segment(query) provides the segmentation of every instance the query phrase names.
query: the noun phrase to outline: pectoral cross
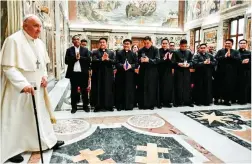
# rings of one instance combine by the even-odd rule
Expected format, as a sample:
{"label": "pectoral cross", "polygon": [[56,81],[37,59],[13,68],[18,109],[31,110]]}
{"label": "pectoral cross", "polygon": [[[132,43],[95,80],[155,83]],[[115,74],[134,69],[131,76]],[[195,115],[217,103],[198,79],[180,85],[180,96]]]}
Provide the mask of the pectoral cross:
{"label": "pectoral cross", "polygon": [[39,64],[41,63],[37,60],[36,62],[37,68],[38,70],[39,68]]}

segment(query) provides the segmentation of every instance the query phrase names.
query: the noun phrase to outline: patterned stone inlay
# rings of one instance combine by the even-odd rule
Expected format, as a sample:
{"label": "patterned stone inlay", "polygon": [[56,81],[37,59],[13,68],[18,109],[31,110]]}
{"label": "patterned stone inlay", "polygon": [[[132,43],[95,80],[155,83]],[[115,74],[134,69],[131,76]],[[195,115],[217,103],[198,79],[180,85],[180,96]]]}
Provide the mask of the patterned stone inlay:
{"label": "patterned stone inlay", "polygon": [[70,134],[82,132],[87,130],[88,128],[89,130],[90,125],[87,121],[79,119],[67,119],[65,120],[57,120],[57,122],[54,126],[54,129],[55,133],[60,134]]}
{"label": "patterned stone inlay", "polygon": [[163,126],[164,124],[165,126],[165,121],[162,119],[158,117],[150,115],[135,115],[137,116],[133,116],[128,119],[127,123],[128,123],[133,126],[139,128],[158,128]]}

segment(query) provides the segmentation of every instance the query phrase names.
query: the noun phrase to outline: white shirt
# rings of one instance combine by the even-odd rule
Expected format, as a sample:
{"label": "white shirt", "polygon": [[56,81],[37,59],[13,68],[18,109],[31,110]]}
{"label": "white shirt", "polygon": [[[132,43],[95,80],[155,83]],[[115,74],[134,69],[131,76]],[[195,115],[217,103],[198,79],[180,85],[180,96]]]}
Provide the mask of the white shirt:
{"label": "white shirt", "polygon": [[[81,72],[81,68],[79,60],[75,62],[74,67],[74,72]],[[79,54],[80,47],[81,46],[77,47],[79,48],[75,47],[75,50],[76,56],[78,52]]]}

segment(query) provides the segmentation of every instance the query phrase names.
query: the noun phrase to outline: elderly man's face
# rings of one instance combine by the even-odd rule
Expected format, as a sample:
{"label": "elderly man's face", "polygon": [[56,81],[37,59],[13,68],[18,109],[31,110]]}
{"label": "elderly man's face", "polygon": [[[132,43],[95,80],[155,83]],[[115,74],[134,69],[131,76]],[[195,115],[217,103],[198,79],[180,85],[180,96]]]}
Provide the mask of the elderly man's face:
{"label": "elderly man's face", "polygon": [[32,38],[37,39],[39,36],[41,32],[41,22],[38,18],[34,17],[30,17],[32,18],[28,18],[25,22],[24,20],[23,27],[23,28]]}

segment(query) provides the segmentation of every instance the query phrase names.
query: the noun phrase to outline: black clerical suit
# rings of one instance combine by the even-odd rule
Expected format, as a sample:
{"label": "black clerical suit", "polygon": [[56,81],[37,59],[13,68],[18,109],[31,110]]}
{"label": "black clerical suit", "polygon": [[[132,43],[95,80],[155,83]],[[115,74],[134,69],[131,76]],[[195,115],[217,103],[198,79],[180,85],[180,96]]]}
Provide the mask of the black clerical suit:
{"label": "black clerical suit", "polygon": [[[135,100],[135,92],[136,88],[135,83],[135,68],[137,68],[138,67],[137,58],[136,54],[131,51],[128,51],[122,50],[117,52],[116,57],[116,66],[117,72],[115,78],[115,103],[117,110],[131,110],[134,108]],[[130,69],[125,71],[124,66],[126,59],[131,66],[131,68]]]}
{"label": "black clerical suit", "polygon": [[[183,51],[179,49],[180,50],[174,51],[172,60],[174,64],[174,106],[180,106],[182,105],[193,106],[192,104],[191,93],[191,76],[190,69],[192,66],[192,59],[193,55],[190,50],[189,52],[188,50]],[[191,67],[181,67],[177,64],[179,63],[183,63],[186,62],[191,65],[189,66]]]}
{"label": "black clerical suit", "polygon": [[[155,106],[157,106],[158,94],[158,72],[157,65],[160,59],[159,52],[157,48],[153,46],[152,45],[149,49],[145,48],[145,47],[139,50],[138,53],[138,61],[140,65],[139,74],[139,83],[138,87],[139,92],[138,103],[138,107],[141,109],[154,109]],[[145,57],[146,55],[149,59],[149,62],[141,62],[141,57]]]}
{"label": "black clerical suit", "polygon": [[[251,103],[251,51],[249,51],[245,49],[239,49],[239,52],[241,57],[241,61],[239,67],[238,75],[239,79],[238,86],[239,91],[238,92],[238,103],[241,104]],[[249,59],[249,62],[247,63],[243,63],[241,62],[245,59]]]}
{"label": "black clerical suit", "polygon": [[218,77],[218,84],[219,84],[217,89],[219,89],[220,93],[220,97],[224,100],[224,104],[226,105],[230,105],[229,102],[229,101],[234,100],[236,99],[236,95],[235,91],[238,91],[236,90],[238,79],[238,67],[240,63],[240,57],[239,52],[233,49],[230,50],[230,57],[225,57],[225,56],[228,51],[227,49],[222,49],[218,51],[215,57],[218,63],[217,67],[217,71],[216,73]]}
{"label": "black clerical suit", "polygon": [[[204,53],[206,54],[200,53],[193,57],[193,63],[195,70],[195,87],[194,85],[195,93],[195,97],[194,99],[196,104],[199,105],[210,105],[212,102],[213,97],[212,88],[212,79],[214,68],[215,64],[216,66],[216,61],[214,57],[209,53]],[[203,62],[207,60],[210,60],[210,64],[206,64]]]}
{"label": "black clerical suit", "polygon": [[[80,46],[79,49],[80,58],[78,61],[76,58],[76,53],[75,48],[73,45],[72,47],[68,48],[66,52],[65,60],[65,64],[69,65],[68,66],[66,74],[66,78],[68,78],[70,79],[71,87],[71,98],[72,112],[74,113],[77,109],[77,104],[79,93],[78,95],[77,88],[79,87],[81,88],[81,92],[83,104],[83,109],[86,111],[88,111],[87,104],[88,106],[88,94],[86,89],[88,86],[89,69],[91,60],[90,57],[88,50],[89,49]],[[76,62],[80,61],[79,62],[80,66],[80,71],[76,71],[76,73],[74,69]]]}
{"label": "black clerical suit", "polygon": [[169,55],[167,55],[167,59],[164,60],[164,57],[166,53],[169,53],[174,54],[169,49],[165,49],[161,48],[159,49],[160,59],[160,60],[158,64],[159,80],[159,99],[160,107],[171,107],[171,104],[173,100],[173,76],[172,71],[173,65],[172,60],[169,59]]}
{"label": "black clerical suit", "polygon": [[[92,70],[91,87],[91,93],[90,100],[91,106],[95,107],[95,112],[97,112],[103,110],[109,111],[113,111],[114,101],[114,71],[113,73],[115,62],[115,57],[114,52],[111,51],[107,49],[105,50],[99,49],[92,52],[92,62],[91,66]],[[105,51],[108,55],[109,59],[110,60],[102,61],[102,57]]]}

